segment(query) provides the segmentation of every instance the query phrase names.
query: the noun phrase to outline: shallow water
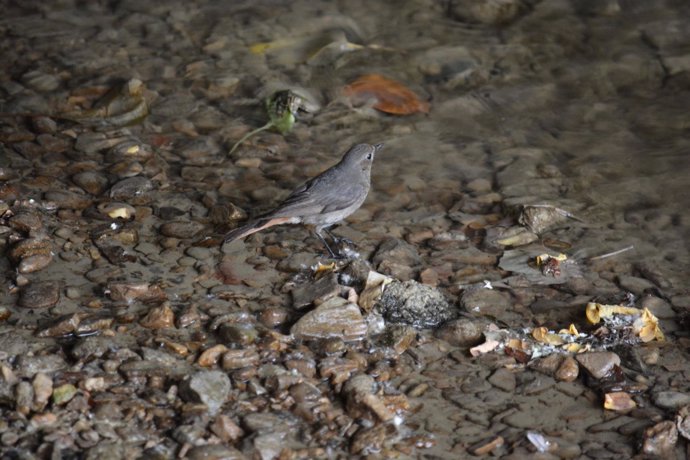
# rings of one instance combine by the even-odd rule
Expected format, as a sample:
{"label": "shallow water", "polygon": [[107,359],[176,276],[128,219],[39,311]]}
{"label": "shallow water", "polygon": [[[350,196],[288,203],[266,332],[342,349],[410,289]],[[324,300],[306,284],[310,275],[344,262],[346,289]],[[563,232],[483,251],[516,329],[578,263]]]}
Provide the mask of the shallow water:
{"label": "shallow water", "polygon": [[[475,286],[489,279],[502,289],[500,295],[469,316],[517,329],[544,324],[563,328],[588,300],[621,301],[627,292],[663,303],[662,324],[670,339],[657,367],[638,376],[651,389],[687,391],[686,333],[676,318],[689,307],[687,282],[690,265],[687,183],[690,176],[690,5],[686,2],[518,0],[374,2],[357,1],[201,2],[32,3],[8,4],[0,23],[3,76],[0,81],[2,201],[41,209],[42,222],[30,236],[52,240],[54,258],[47,268],[21,276],[15,270],[16,260],[3,259],[7,286],[1,300],[13,313],[2,329],[10,368],[28,348],[40,354],[62,349],[75,373],[98,374],[106,364],[74,359],[70,346],[29,338],[17,344],[6,337],[66,314],[97,312],[116,319],[108,360],[122,362],[113,348],[163,347],[161,339],[203,344],[215,331],[181,328],[162,334],[126,327],[150,307],[143,301],[113,301],[108,291],[114,281],[157,281],[178,315],[194,303],[207,319],[275,308],[293,320],[288,291],[320,256],[318,242],[299,226],[266,231],[221,252],[194,244],[203,235],[220,236],[227,226],[213,211],[230,203],[252,214],[269,209],[299,184],[337,161],[350,144],[365,142],[387,144],[375,161],[368,201],[335,232],[354,241],[364,260],[377,256],[381,242],[392,236],[410,244],[375,267],[400,279],[418,279],[437,286],[456,304]],[[641,404],[638,414],[622,415],[606,412],[583,380],[565,383],[516,365],[503,355],[475,358],[424,331],[409,352],[390,360],[390,382],[376,374],[386,391],[409,393],[418,385],[430,385],[416,397],[397,434],[409,442],[394,453],[404,457],[463,458],[488,435],[502,435],[496,455],[535,453],[524,433],[536,429],[560,440],[559,458],[632,456],[643,425],[620,429],[641,420],[674,419],[668,409]],[[144,122],[125,127],[84,126],[62,118],[71,110],[88,108],[108,87],[134,78],[142,81],[150,113]],[[341,89],[362,74],[379,73],[402,83],[432,105],[428,114],[390,115],[345,99]],[[586,281],[551,287],[518,279],[499,262],[506,249],[562,251],[578,263]],[[315,107],[298,115],[293,131],[283,136],[266,130],[227,155],[241,135],[267,122],[262,100],[279,88],[300,91]],[[495,234],[514,227],[522,205],[553,205],[574,215],[541,233],[532,245],[499,246]],[[59,301],[35,309],[20,297],[27,285],[59,281]],[[116,225],[93,209],[111,201],[125,201],[136,208],[136,220]],[[94,132],[130,140],[141,148],[132,156],[87,139]],[[59,143],[35,135],[27,114],[56,118]],[[148,433],[177,454],[186,442],[162,422]],[[85,170],[102,174],[107,185],[97,193],[75,183],[74,175]],[[146,177],[151,182],[115,200],[111,187],[129,177]],[[263,430],[255,433],[235,445],[246,454],[272,458],[258,441]],[[327,435],[315,430],[307,438],[290,435],[291,447],[329,446]],[[128,382],[107,373],[122,394],[149,380],[120,371]],[[134,259],[107,250],[112,241],[128,248]],[[340,386],[321,382],[330,396],[337,402]],[[160,419],[191,416],[178,406]],[[68,189],[87,202],[49,192]],[[3,236],[24,231],[3,222]],[[343,455],[343,445],[332,441],[332,456]],[[198,225],[161,230],[166,222]],[[77,379],[69,374],[55,376],[56,383]],[[131,240],[121,236],[121,228],[137,233]],[[170,383],[157,383],[156,391],[169,391]],[[222,256],[225,264],[220,277],[216,265]],[[141,455],[143,441],[130,447]],[[603,425],[615,415],[621,424]]]}

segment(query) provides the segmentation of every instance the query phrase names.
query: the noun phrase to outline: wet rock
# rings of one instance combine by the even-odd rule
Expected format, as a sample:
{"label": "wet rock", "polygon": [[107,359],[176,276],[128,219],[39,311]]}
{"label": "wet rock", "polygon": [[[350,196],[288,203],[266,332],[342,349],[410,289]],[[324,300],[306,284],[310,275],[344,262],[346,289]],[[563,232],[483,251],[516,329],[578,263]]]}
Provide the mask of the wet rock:
{"label": "wet rock", "polygon": [[690,406],[685,406],[679,410],[676,416],[676,423],[678,431],[686,440],[690,440]]}
{"label": "wet rock", "polygon": [[391,324],[382,335],[381,342],[384,346],[391,347],[398,355],[404,353],[415,341],[418,332],[410,326],[398,324]]}
{"label": "wet rock", "polygon": [[78,390],[74,385],[70,384],[64,384],[55,388],[52,394],[53,404],[57,406],[62,405],[67,403],[76,395]]}
{"label": "wet rock", "polygon": [[52,119],[46,116],[37,116],[30,119],[35,132],[40,133],[54,134],[57,130],[57,123]]}
{"label": "wet rock", "polygon": [[83,171],[72,176],[72,181],[86,192],[92,195],[97,196],[101,195],[106,189],[108,185],[108,180],[102,173],[95,171]]}
{"label": "wet rock", "polygon": [[56,90],[60,85],[60,80],[58,75],[45,73],[39,70],[31,70],[22,75],[21,81],[29,87],[39,92],[50,92]]}
{"label": "wet rock", "polygon": [[435,336],[455,346],[462,347],[471,347],[477,345],[482,342],[483,336],[483,328],[477,321],[465,318],[461,318],[447,322],[435,332]]}
{"label": "wet rock", "polygon": [[18,231],[28,234],[36,231],[42,229],[42,222],[40,214],[36,211],[31,209],[19,209],[9,220],[9,226]]}
{"label": "wet rock", "polygon": [[134,218],[136,214],[136,209],[132,206],[126,203],[114,202],[108,203],[101,203],[97,208],[100,213],[112,219],[119,219],[130,220]]}
{"label": "wet rock", "polygon": [[19,300],[19,305],[25,308],[35,309],[52,307],[57,304],[60,298],[60,286],[58,282],[54,281],[45,281],[40,283],[28,285],[22,289]]}
{"label": "wet rock", "polygon": [[152,198],[150,193],[154,188],[152,183],[148,178],[141,176],[136,176],[121,180],[112,186],[109,193],[110,197],[115,200],[128,202],[129,204],[138,205],[146,204],[150,202]]}
{"label": "wet rock", "polygon": [[[479,67],[477,62],[471,55],[468,49],[463,46],[439,46],[431,49],[424,53],[416,62],[421,72],[425,74],[431,81],[443,81],[446,87],[451,88],[469,83],[476,74]],[[488,183],[488,190],[491,190],[491,183],[483,179],[477,179],[477,181],[483,180]],[[474,189],[468,185],[468,188]]]}
{"label": "wet rock", "polygon": [[211,431],[224,442],[235,442],[244,436],[244,432],[229,416],[221,414],[217,416],[214,422],[210,426]]}
{"label": "wet rock", "polygon": [[259,458],[262,460],[270,460],[278,457],[284,448],[284,443],[285,433],[281,432],[275,433],[268,433],[257,436],[254,438],[253,443],[255,449],[258,453]]}
{"label": "wet rock", "polygon": [[518,219],[518,222],[536,234],[540,234],[568,220],[569,212],[556,207],[547,205],[535,206],[526,205],[522,207],[521,213]]}
{"label": "wet rock", "polygon": [[554,376],[557,381],[571,382],[578,378],[579,372],[579,367],[577,363],[573,357],[567,356],[560,365],[556,371]]}
{"label": "wet rock", "polygon": [[234,344],[244,346],[254,343],[258,337],[258,332],[253,324],[240,322],[234,323],[226,323],[221,325],[218,331],[219,338],[223,343]]}
{"label": "wet rock", "polygon": [[161,329],[174,327],[175,318],[174,313],[167,302],[166,302],[161,305],[151,308],[144,318],[140,322],[141,325],[147,328],[154,329]]}
{"label": "wet rock", "polygon": [[215,415],[220,409],[225,402],[231,390],[231,383],[229,378],[224,372],[218,371],[199,371],[183,382],[180,389],[180,395],[187,401],[196,402],[200,402],[207,405],[209,415]]}
{"label": "wet rock", "polygon": [[529,367],[537,371],[549,376],[554,376],[557,371],[565,359],[564,355],[557,353],[553,353],[551,354],[534,360],[529,363]]}
{"label": "wet rock", "polygon": [[35,375],[32,383],[34,394],[34,398],[33,409],[36,411],[42,411],[47,404],[52,394],[53,388],[53,380],[45,374],[40,372]]}
{"label": "wet rock", "polygon": [[411,280],[414,276],[414,267],[418,266],[421,262],[421,258],[415,247],[402,240],[394,238],[388,238],[377,249],[372,258],[372,263],[378,271],[389,275],[401,280]]}
{"label": "wet rock", "polygon": [[20,381],[15,387],[15,405],[17,412],[24,415],[28,415],[30,411],[33,404],[34,396],[34,392],[31,383],[24,381]]}
{"label": "wet rock", "polygon": [[246,457],[239,451],[233,447],[216,444],[209,444],[207,445],[197,446],[192,448],[186,453],[185,458],[192,460],[246,460]]}
{"label": "wet rock", "polygon": [[288,317],[288,312],[284,308],[276,307],[269,307],[261,311],[258,318],[260,323],[269,328],[274,328],[279,326],[285,323]]}
{"label": "wet rock", "polygon": [[440,291],[432,287],[421,284],[415,281],[398,282],[394,281],[387,285],[377,305],[385,319],[392,322],[403,323],[419,328],[426,328],[435,327],[455,317],[457,313],[455,308],[451,306]]}
{"label": "wet rock", "polygon": [[83,313],[74,313],[76,314],[67,315],[57,318],[52,321],[45,326],[42,326],[37,330],[36,337],[62,337],[77,331],[82,319],[86,315]]}
{"label": "wet rock", "polygon": [[367,332],[367,325],[362,316],[358,306],[338,297],[334,297],[320,305],[300,318],[292,327],[290,332],[296,339],[309,340],[327,338],[341,338],[345,341],[355,341],[363,339]]}
{"label": "wet rock", "polygon": [[176,222],[169,222],[160,226],[159,230],[162,235],[170,237],[184,239],[193,238],[199,234],[204,230],[205,226],[200,223],[192,221],[178,221]]}
{"label": "wet rock", "polygon": [[296,425],[297,421],[292,414],[286,412],[280,413],[253,413],[245,415],[242,420],[242,423],[249,432],[262,434],[275,432],[282,433],[287,433]]}
{"label": "wet rock", "polygon": [[118,370],[122,373],[129,379],[134,379],[154,377],[177,378],[181,378],[190,374],[193,370],[191,366],[185,361],[175,358],[174,355],[165,353],[170,359],[166,360],[152,359],[147,359],[136,361],[129,361],[122,364]]}
{"label": "wet rock", "polygon": [[345,395],[348,412],[354,418],[360,417],[363,412],[369,410],[375,414],[381,421],[386,422],[392,420],[395,415],[383,402],[375,393],[376,387],[376,382],[371,376],[364,374],[357,374],[347,380],[343,388],[343,394]]}
{"label": "wet rock", "polygon": [[612,371],[614,366],[620,365],[621,361],[619,356],[611,352],[588,352],[576,355],[576,359],[595,379],[601,379],[607,376]]}
{"label": "wet rock", "polygon": [[460,298],[460,303],[463,308],[470,313],[491,317],[500,318],[503,313],[510,310],[512,303],[509,295],[503,292],[493,289],[488,289],[481,287],[474,287],[464,291]]}
{"label": "wet rock", "polygon": [[19,264],[24,259],[33,256],[41,255],[42,256],[48,256],[52,257],[52,244],[48,240],[33,238],[29,238],[21,240],[12,246],[8,254],[10,258],[15,264]]}
{"label": "wet rock", "polygon": [[259,362],[259,355],[255,349],[251,348],[244,349],[228,350],[223,354],[222,361],[222,368],[225,370],[231,370],[257,366]]}
{"label": "wet rock", "polygon": [[66,209],[74,209],[79,210],[84,209],[91,205],[92,202],[91,198],[85,195],[65,190],[56,190],[52,191],[48,191],[43,195],[45,200],[54,202],[59,208]]}
{"label": "wet rock", "polygon": [[52,254],[38,254],[23,258],[18,265],[17,269],[19,273],[24,274],[32,273],[43,269],[48,266],[52,262],[53,258]]}
{"label": "wet rock", "polygon": [[176,148],[176,152],[187,160],[187,164],[205,164],[219,152],[220,148],[216,142],[210,137],[201,137],[186,141],[181,145]]}
{"label": "wet rock", "polygon": [[482,0],[478,1],[466,0],[461,0],[452,4],[449,11],[453,17],[463,20],[497,26],[506,24],[512,22],[526,8],[522,2],[518,0]]}
{"label": "wet rock", "polygon": [[221,344],[219,344],[209,348],[205,350],[201,354],[197,360],[197,365],[204,367],[210,367],[215,366],[219,359],[222,353],[226,352],[228,348]]}
{"label": "wet rock", "polygon": [[480,441],[480,442],[468,447],[468,451],[473,455],[478,456],[483,456],[488,454],[504,445],[505,439],[501,436],[494,436],[494,437]]}
{"label": "wet rock", "polygon": [[626,275],[618,275],[618,283],[623,289],[636,295],[641,295],[647,290],[654,288],[654,284],[647,280],[642,278]]}
{"label": "wet rock", "polygon": [[293,308],[300,309],[310,305],[313,303],[317,305],[339,294],[341,287],[338,283],[337,274],[334,273],[329,276],[325,276],[317,281],[305,283],[296,287],[291,291],[293,302]]}
{"label": "wet rock", "polygon": [[495,387],[507,392],[514,392],[516,387],[516,379],[515,374],[504,368],[498,368],[488,379],[489,383],[490,383]]}
{"label": "wet rock", "polygon": [[50,375],[58,371],[65,370],[68,366],[64,359],[57,355],[51,355],[33,356],[23,355],[19,357],[17,365],[17,373],[23,377],[32,378],[38,373]]}
{"label": "wet rock", "polygon": [[678,432],[675,424],[671,421],[663,421],[645,430],[643,436],[641,452],[646,455],[654,456],[660,458],[671,458],[675,446],[678,440]]}
{"label": "wet rock", "polygon": [[350,446],[350,453],[356,455],[371,451],[381,451],[385,441],[395,434],[395,428],[390,424],[378,424],[371,428],[360,428],[353,437]]}
{"label": "wet rock", "polygon": [[676,313],[673,309],[669,303],[664,300],[654,296],[644,296],[641,300],[640,304],[640,308],[645,308],[649,309],[651,313],[655,316],[660,319],[676,319]]}
{"label": "wet rock", "polygon": [[674,391],[660,391],[653,393],[652,398],[655,405],[661,408],[671,410],[677,410],[686,405],[690,405],[690,393],[685,393]]}
{"label": "wet rock", "polygon": [[129,303],[138,300],[145,303],[150,302],[159,302],[164,300],[168,297],[159,285],[142,282],[137,283],[129,282],[114,282],[108,284],[106,292],[112,300],[119,301],[123,301]]}

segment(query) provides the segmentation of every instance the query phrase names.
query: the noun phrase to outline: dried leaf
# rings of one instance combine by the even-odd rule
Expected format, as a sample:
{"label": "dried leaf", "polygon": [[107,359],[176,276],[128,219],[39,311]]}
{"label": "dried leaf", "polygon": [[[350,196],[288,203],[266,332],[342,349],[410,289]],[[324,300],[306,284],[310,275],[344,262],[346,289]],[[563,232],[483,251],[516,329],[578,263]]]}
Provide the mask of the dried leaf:
{"label": "dried leaf", "polygon": [[500,345],[498,341],[490,339],[477,346],[470,348],[470,354],[475,357],[480,355],[494,350]]}
{"label": "dried leaf", "polygon": [[568,329],[561,329],[558,334],[564,334],[576,336],[579,335],[579,332],[574,324],[571,323]]}
{"label": "dried leaf", "polygon": [[428,113],[430,108],[429,103],[419,99],[417,95],[401,83],[378,74],[368,74],[359,78],[344,88],[344,95],[350,99],[356,106],[365,103],[370,100],[375,100],[374,108],[385,113],[400,115],[406,115],[418,112]]}
{"label": "dried leaf", "polygon": [[557,334],[549,332],[547,328],[543,327],[539,327],[532,330],[532,337],[539,342],[548,344],[553,345],[562,345],[564,342],[563,338],[562,338]]}
{"label": "dried leaf", "polygon": [[358,305],[366,312],[370,311],[376,303],[383,292],[386,285],[390,283],[393,279],[387,276],[372,270],[368,274],[365,286],[359,297]]}
{"label": "dried leaf", "polygon": [[665,337],[659,326],[657,318],[646,308],[642,311],[642,315],[633,323],[633,330],[640,338],[644,342],[648,342],[656,339],[658,341],[664,341]]}
{"label": "dried leaf", "polygon": [[636,316],[641,315],[642,311],[636,308],[617,305],[607,305],[591,302],[586,305],[586,314],[588,321],[592,324],[597,324],[600,320],[611,316],[615,314],[626,315],[632,315]]}

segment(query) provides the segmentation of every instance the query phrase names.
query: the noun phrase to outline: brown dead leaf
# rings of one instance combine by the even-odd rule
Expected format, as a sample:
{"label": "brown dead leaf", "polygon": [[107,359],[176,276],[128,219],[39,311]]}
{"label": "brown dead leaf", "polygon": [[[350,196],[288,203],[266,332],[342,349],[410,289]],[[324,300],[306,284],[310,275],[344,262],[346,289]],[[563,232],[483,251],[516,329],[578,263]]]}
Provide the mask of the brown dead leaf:
{"label": "brown dead leaf", "polygon": [[428,113],[430,108],[429,103],[421,100],[417,95],[401,83],[378,74],[369,74],[360,77],[344,88],[344,95],[347,97],[356,105],[362,104],[369,100],[374,99],[376,102],[373,107],[378,110],[386,113],[398,115],[406,115],[418,112]]}

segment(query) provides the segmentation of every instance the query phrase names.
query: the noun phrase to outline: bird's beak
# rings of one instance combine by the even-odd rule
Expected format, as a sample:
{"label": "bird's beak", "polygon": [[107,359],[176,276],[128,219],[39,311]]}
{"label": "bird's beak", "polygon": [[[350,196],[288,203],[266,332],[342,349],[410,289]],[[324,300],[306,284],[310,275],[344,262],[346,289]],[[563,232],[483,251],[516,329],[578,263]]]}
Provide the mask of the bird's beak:
{"label": "bird's beak", "polygon": [[384,146],[384,143],[379,143],[372,146],[375,148],[375,152],[377,152],[381,150]]}

